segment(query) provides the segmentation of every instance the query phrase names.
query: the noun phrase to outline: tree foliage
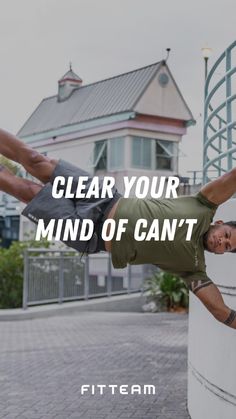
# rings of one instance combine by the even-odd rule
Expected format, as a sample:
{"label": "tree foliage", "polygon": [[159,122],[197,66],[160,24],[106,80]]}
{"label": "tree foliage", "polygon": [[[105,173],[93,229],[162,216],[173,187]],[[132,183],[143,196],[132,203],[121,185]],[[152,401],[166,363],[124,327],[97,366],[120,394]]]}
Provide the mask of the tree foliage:
{"label": "tree foliage", "polygon": [[22,307],[23,284],[24,268],[24,250],[28,248],[35,248],[44,247],[48,248],[50,244],[47,240],[39,241],[33,241],[17,241],[13,242],[9,248],[0,247],[0,308],[13,308]]}
{"label": "tree foliage", "polygon": [[0,155],[0,164],[4,166],[10,170],[13,174],[20,176],[22,175],[21,171],[20,166],[14,163],[13,162],[2,155]]}

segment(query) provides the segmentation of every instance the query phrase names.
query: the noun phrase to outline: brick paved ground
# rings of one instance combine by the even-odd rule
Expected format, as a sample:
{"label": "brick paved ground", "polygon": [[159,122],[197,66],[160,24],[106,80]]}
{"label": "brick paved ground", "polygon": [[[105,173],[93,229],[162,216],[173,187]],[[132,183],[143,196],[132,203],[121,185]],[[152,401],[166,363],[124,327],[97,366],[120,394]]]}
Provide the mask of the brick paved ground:
{"label": "brick paved ground", "polygon": [[[189,417],[186,410],[187,352],[186,344],[187,338],[187,316],[171,314],[113,313],[97,313],[87,312],[48,318],[0,323],[0,335],[1,339],[0,352],[0,415],[1,419],[108,419],[184,419]],[[106,389],[104,395],[80,395],[81,384],[145,384],[143,383],[156,385],[156,395],[130,395],[111,394],[111,390]]]}

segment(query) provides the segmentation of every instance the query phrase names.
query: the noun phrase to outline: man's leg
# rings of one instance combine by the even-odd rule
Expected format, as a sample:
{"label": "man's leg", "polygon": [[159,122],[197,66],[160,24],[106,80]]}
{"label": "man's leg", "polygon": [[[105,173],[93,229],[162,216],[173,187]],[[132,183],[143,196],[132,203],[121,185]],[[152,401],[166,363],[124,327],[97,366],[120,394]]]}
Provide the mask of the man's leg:
{"label": "man's leg", "polygon": [[0,164],[0,190],[9,194],[13,196],[19,200],[25,203],[29,203],[38,193],[42,189],[41,185],[26,179],[20,178],[16,176],[6,168]]}
{"label": "man's leg", "polygon": [[19,163],[24,167],[26,171],[39,180],[44,183],[48,182],[59,160],[49,158],[41,154],[35,150],[29,147],[28,145],[21,141],[15,136],[1,129],[0,130],[0,153],[9,159]]}

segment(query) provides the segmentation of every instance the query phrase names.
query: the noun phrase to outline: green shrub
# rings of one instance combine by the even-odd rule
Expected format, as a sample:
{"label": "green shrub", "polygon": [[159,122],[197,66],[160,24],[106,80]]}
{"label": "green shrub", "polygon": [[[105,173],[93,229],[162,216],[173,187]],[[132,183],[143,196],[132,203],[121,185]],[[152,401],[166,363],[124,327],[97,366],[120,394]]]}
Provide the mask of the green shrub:
{"label": "green shrub", "polygon": [[13,308],[22,307],[23,278],[24,266],[24,250],[27,248],[35,248],[44,247],[48,248],[51,243],[45,240],[37,242],[32,240],[33,241],[25,241],[21,242],[17,241],[13,242],[9,248],[4,248],[0,247],[0,308]]}
{"label": "green shrub", "polygon": [[178,307],[188,308],[189,296],[188,290],[183,280],[176,275],[169,273],[161,271],[161,272],[156,273],[150,278],[145,281],[145,288],[148,294],[152,300],[161,302],[168,310],[174,309]]}

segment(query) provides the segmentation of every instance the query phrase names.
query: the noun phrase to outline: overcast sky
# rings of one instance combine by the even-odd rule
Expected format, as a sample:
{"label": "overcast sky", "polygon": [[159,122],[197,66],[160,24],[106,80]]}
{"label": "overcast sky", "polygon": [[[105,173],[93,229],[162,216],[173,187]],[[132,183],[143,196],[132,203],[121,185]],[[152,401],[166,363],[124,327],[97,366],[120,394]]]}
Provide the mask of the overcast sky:
{"label": "overcast sky", "polygon": [[201,168],[202,160],[202,123],[204,67],[200,49],[206,44],[214,50],[209,64],[211,66],[218,57],[236,38],[236,0],[177,0],[17,0],[0,0],[1,11],[0,16],[0,54],[1,58],[0,73],[0,126],[12,132],[16,133],[43,98],[57,93],[57,80],[68,70],[70,60],[75,72],[83,79],[84,83],[89,83],[156,62],[166,57],[165,49],[170,47],[171,51],[168,64],[182,93],[197,121],[197,125],[189,129],[182,142],[181,148],[186,156],[181,158],[180,171],[183,175],[188,170]]}

